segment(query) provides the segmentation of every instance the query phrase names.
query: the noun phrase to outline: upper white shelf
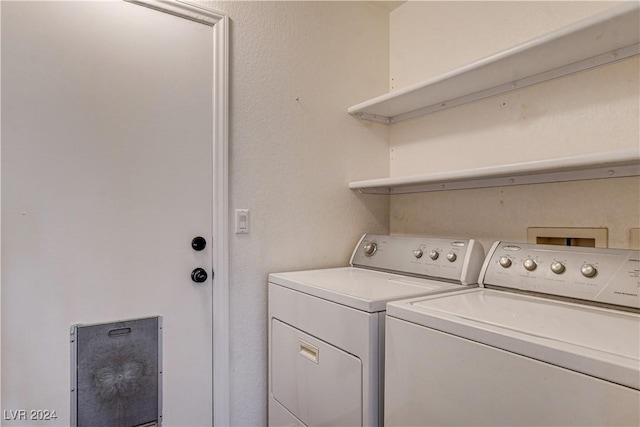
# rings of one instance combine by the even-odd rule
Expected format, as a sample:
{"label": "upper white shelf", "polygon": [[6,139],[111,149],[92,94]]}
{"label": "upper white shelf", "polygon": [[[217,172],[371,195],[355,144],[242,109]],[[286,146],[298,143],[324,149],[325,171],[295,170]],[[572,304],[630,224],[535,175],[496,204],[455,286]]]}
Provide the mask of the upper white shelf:
{"label": "upper white shelf", "polygon": [[423,82],[372,99],[348,108],[349,113],[363,119],[390,124],[524,87],[623,59],[640,53],[640,4],[634,0],[506,50]]}
{"label": "upper white shelf", "polygon": [[380,194],[399,194],[425,192],[531,184],[636,176],[640,176],[640,149],[631,149],[581,155],[495,166],[410,176],[385,178],[351,182],[349,188],[365,193]]}

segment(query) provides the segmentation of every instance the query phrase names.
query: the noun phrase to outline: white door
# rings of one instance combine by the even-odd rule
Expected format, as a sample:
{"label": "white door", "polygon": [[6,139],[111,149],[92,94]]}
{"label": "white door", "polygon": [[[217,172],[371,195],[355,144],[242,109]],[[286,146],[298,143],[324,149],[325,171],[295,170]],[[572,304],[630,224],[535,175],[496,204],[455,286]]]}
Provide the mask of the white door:
{"label": "white door", "polygon": [[[46,425],[68,425],[70,402],[70,326],[160,315],[164,317],[163,366],[164,425],[189,426],[212,425],[212,102],[213,46],[212,27],[125,2],[1,2],[2,59],[2,407],[6,419],[13,416],[9,410],[54,410],[58,419]],[[199,267],[210,274],[204,283],[192,282],[191,271]],[[196,236],[204,236],[208,244],[202,252],[192,250],[191,241]],[[34,425],[34,420],[17,421],[3,420],[3,425]]]}

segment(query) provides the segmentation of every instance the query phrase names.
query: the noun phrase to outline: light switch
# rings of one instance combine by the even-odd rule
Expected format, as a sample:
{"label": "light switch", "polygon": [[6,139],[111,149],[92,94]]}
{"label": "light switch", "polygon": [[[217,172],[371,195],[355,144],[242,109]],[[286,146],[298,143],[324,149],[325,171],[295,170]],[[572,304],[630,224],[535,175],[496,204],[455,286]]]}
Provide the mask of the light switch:
{"label": "light switch", "polygon": [[250,213],[249,209],[235,209],[235,234],[248,234],[250,227]]}

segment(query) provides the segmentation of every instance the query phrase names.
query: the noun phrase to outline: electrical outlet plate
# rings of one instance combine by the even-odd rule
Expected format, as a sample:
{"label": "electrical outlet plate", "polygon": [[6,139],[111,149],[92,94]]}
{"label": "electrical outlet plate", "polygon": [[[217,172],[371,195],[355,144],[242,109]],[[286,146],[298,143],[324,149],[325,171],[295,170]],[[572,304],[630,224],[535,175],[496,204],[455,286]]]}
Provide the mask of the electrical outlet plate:
{"label": "electrical outlet plate", "polygon": [[553,244],[567,246],[581,246],[603,248],[608,248],[608,228],[602,228],[563,227],[529,227],[527,230],[527,242],[532,243]]}

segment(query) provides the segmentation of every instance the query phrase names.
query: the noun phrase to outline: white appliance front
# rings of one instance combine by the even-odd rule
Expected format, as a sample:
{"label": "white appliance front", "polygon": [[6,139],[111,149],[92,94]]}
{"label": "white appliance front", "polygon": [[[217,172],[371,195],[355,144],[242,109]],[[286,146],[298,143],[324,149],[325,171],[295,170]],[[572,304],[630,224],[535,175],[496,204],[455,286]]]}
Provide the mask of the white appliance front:
{"label": "white appliance front", "polygon": [[[499,251],[505,244],[496,244],[492,249],[481,275],[483,287],[437,296],[423,297],[389,303],[387,311],[386,330],[385,425],[542,425],[640,425],[640,316],[634,307],[640,270],[637,251],[559,249],[533,245],[512,244],[523,257],[511,255],[508,262]],[[591,301],[598,301],[606,288],[615,296],[620,288],[629,295],[629,281],[635,282],[636,294],[629,302],[631,307],[617,307],[610,305],[587,305],[564,298],[574,286],[579,297],[589,296]],[[511,288],[520,290],[525,286],[545,292],[538,294],[526,294],[504,291]],[[598,267],[598,274],[587,278],[585,264]],[[547,298],[556,285],[560,287],[562,297]],[[500,289],[486,289],[490,281],[500,280]],[[598,285],[600,292],[590,291]],[[535,265],[525,261],[535,259]],[[619,278],[622,270],[626,279]],[[561,269],[556,262],[564,263]]]}
{"label": "white appliance front", "polygon": [[[272,368],[273,377],[272,386],[273,394],[277,401],[311,425],[362,425],[362,363],[360,359],[343,350],[277,320],[273,318],[271,328],[274,353]],[[303,402],[317,402],[323,405],[307,405]],[[324,379],[330,377],[330,382]],[[322,363],[319,362],[322,354]],[[295,383],[295,387],[289,386]]]}
{"label": "white appliance front", "polygon": [[[358,244],[349,267],[271,274],[269,280],[269,424],[296,426],[308,425],[350,426],[357,425],[375,426],[383,424],[384,316],[387,302],[415,296],[449,292],[469,287],[461,285],[461,277],[466,281],[475,274],[477,279],[483,257],[483,248],[472,240],[465,241],[391,236],[364,236]],[[442,256],[437,263],[426,254],[443,248],[446,253],[456,252],[457,256]],[[438,280],[414,272],[433,272],[442,270],[448,281]],[[364,256],[367,250],[373,253]],[[413,270],[410,276],[406,270]]]}
{"label": "white appliance front", "polygon": [[378,398],[380,361],[377,349],[383,339],[384,316],[377,313],[368,313],[269,283],[269,307],[270,313],[269,332],[269,424],[273,426],[294,425],[346,425],[378,425],[380,421],[377,404]]}

